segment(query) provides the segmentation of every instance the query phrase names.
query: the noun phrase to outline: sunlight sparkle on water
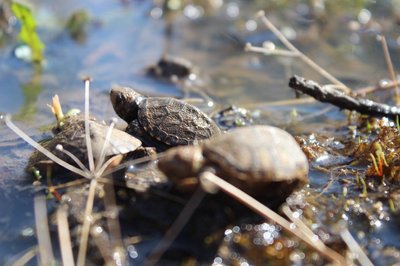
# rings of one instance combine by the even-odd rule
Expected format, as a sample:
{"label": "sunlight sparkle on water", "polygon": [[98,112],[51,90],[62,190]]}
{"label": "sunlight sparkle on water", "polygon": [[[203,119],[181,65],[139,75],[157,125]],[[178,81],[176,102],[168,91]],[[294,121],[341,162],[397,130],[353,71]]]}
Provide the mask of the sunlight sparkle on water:
{"label": "sunlight sparkle on water", "polygon": [[210,0],[210,4],[215,8],[218,8],[222,6],[224,2],[223,0]]}
{"label": "sunlight sparkle on water", "polygon": [[157,7],[153,8],[150,12],[150,16],[154,19],[159,19],[161,18],[163,14],[163,10],[159,7]]}
{"label": "sunlight sparkle on water", "polygon": [[101,226],[97,226],[94,231],[99,234],[103,232],[103,228]]}
{"label": "sunlight sparkle on water", "polygon": [[232,18],[234,18],[238,16],[239,14],[239,7],[237,3],[230,3],[227,5],[227,9],[226,11],[228,16]]}
{"label": "sunlight sparkle on water", "polygon": [[204,14],[204,10],[201,6],[193,5],[186,5],[183,11],[184,15],[190,19],[194,20],[199,18],[203,16]]}
{"label": "sunlight sparkle on water", "polygon": [[251,19],[252,20],[248,20],[245,25],[245,26],[248,31],[255,31],[257,28],[257,23],[256,21]]}
{"label": "sunlight sparkle on water", "polygon": [[380,228],[382,226],[382,222],[379,220],[374,220],[376,221],[371,221],[371,225],[377,228]]}
{"label": "sunlight sparkle on water", "polygon": [[223,261],[222,258],[218,257],[214,258],[214,260],[212,264],[212,266],[218,266],[223,265]]}
{"label": "sunlight sparkle on water", "polygon": [[139,255],[134,245],[129,245],[127,248],[128,253],[131,258],[134,259],[138,258]]}
{"label": "sunlight sparkle on water", "polygon": [[28,227],[26,228],[21,231],[21,235],[27,237],[33,236],[35,232],[32,227]]}
{"label": "sunlight sparkle on water", "polygon": [[361,10],[358,15],[358,20],[361,24],[365,24],[369,22],[371,18],[371,12],[367,9],[361,9]]}

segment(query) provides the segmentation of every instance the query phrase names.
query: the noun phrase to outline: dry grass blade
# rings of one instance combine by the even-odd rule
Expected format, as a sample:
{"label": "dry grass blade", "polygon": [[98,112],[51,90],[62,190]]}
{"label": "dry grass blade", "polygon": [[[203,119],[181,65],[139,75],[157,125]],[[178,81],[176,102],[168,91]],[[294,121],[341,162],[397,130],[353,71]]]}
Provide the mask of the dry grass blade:
{"label": "dry grass blade", "polygon": [[270,49],[263,47],[259,47],[253,46],[249,43],[248,42],[245,46],[245,51],[250,51],[260,53],[262,53],[266,55],[273,55],[282,56],[293,57],[297,57],[300,55],[296,52],[293,52],[285,50],[279,49],[273,48],[275,49]]}
{"label": "dry grass blade", "polygon": [[104,188],[105,190],[105,198],[104,196],[105,209],[108,214],[107,217],[107,224],[109,235],[113,249],[113,254],[114,254],[113,258],[116,265],[126,265],[126,256],[122,239],[121,230],[120,225],[118,219],[118,211],[116,206],[116,202],[114,188],[114,184],[112,183],[112,179],[110,179],[111,183],[105,184]]}
{"label": "dry grass blade", "polygon": [[[304,235],[306,237],[311,241],[313,242],[316,247],[317,245],[320,250],[326,249],[326,252],[331,252],[319,238],[318,236],[313,233],[311,229],[304,224],[299,217],[293,213],[287,205],[282,206],[282,210],[285,214],[300,230]],[[336,254],[331,254],[333,257],[338,255]]]}
{"label": "dry grass blade", "polygon": [[34,199],[34,207],[35,219],[36,233],[38,240],[39,251],[40,259],[40,265],[53,265],[55,261],[54,258],[49,230],[46,203],[46,199],[44,195],[37,195]]}
{"label": "dry grass blade", "polygon": [[378,36],[378,39],[381,43],[384,54],[384,57],[388,68],[389,74],[395,87],[395,99],[396,105],[399,105],[400,103],[400,95],[399,88],[397,83],[397,79],[395,73],[393,65],[389,52],[386,40],[387,39],[383,36]]}
{"label": "dry grass blade", "polygon": [[249,109],[250,108],[259,108],[273,106],[282,106],[299,105],[303,105],[313,103],[314,103],[317,101],[313,98],[309,98],[301,98],[284,100],[267,102],[261,102],[249,103],[241,104],[241,107]]}
{"label": "dry grass blade", "polygon": [[72,187],[80,185],[88,182],[89,180],[87,178],[83,178],[81,179],[80,179],[57,185],[49,186],[48,188],[52,190],[54,190],[64,188]]}
{"label": "dry grass blade", "polygon": [[154,155],[143,157],[137,159],[126,161],[116,166],[111,169],[105,170],[107,171],[102,172],[102,176],[108,176],[118,171],[134,165],[137,165],[148,162],[153,161],[162,157],[165,155],[165,152],[161,153],[158,153],[155,157]]}
{"label": "dry grass blade", "polygon": [[124,264],[119,264],[115,261],[114,260],[113,255],[116,255],[111,252],[111,245],[108,244],[109,240],[108,236],[104,235],[106,234],[103,227],[98,225],[93,225],[91,228],[90,233],[91,239],[94,245],[96,245],[99,252],[103,260],[103,265],[126,265]]}
{"label": "dry grass blade", "polygon": [[57,150],[62,152],[72,159],[83,171],[89,175],[90,175],[89,171],[79,159],[72,153],[64,149],[62,145],[58,144],[56,147]]}
{"label": "dry grass blade", "polygon": [[105,150],[107,146],[107,145],[110,141],[112,131],[116,123],[116,119],[113,119],[109,127],[107,128],[106,137],[102,146],[102,147],[96,166],[95,171],[98,172],[104,162],[105,156]]}
{"label": "dry grass blade", "polygon": [[76,265],[81,266],[85,265],[86,256],[87,250],[88,239],[90,231],[90,228],[92,220],[91,218],[93,207],[95,195],[95,191],[97,186],[97,181],[96,179],[92,179],[90,183],[89,192],[88,196],[85,210],[84,215],[84,220],[81,233],[80,243],[77,262]]}
{"label": "dry grass blade", "polygon": [[182,230],[189,220],[193,213],[199,205],[204,197],[205,193],[203,189],[199,187],[192,196],[181,212],[178,217],[173,224],[169,229],[165,235],[151,253],[148,257],[144,264],[144,265],[149,266],[155,265],[159,260],[178,235]]}
{"label": "dry grass blade", "polygon": [[90,78],[84,78],[85,90],[85,111],[84,115],[85,127],[85,132],[87,151],[88,154],[89,168],[92,173],[94,170],[94,161],[92,148],[92,144],[90,135],[89,116],[89,102],[90,82]]}
{"label": "dry grass blade", "polygon": [[291,211],[289,207],[285,204],[282,208],[283,213],[297,226],[308,239],[312,240],[317,244],[319,245],[322,241],[304,224],[296,214]]}
{"label": "dry grass blade", "polygon": [[[109,144],[111,133],[115,123],[113,122],[107,131],[105,140],[102,147],[99,159],[95,169],[94,161],[94,157],[91,140],[89,118],[89,95],[90,83],[89,78],[85,78],[85,137],[89,161],[89,171],[84,165],[75,155],[70,152],[65,150],[59,144],[58,149],[74,160],[81,169],[67,163],[59,158],[28,136],[21,130],[17,126],[12,123],[9,115],[4,116],[0,116],[0,119],[4,119],[7,126],[19,136],[36,149],[53,161],[66,169],[86,178],[83,182],[82,180],[75,181],[70,184],[65,184],[59,187],[67,187],[67,186],[86,182],[87,180],[91,180],[85,210],[81,234],[77,261],[76,265],[85,265],[86,262],[87,248],[91,225],[91,219],[95,196],[96,189],[98,181],[103,180],[106,175],[102,174],[113,161],[113,157],[104,163],[105,153],[105,147]],[[36,223],[38,235],[41,265],[48,265],[54,263],[54,257],[52,252],[50,238],[48,230],[46,207],[45,199],[35,199],[35,207]],[[59,224],[60,243],[64,264],[69,265],[73,265],[73,258],[69,233],[65,234],[60,231],[65,231],[60,228],[68,229],[68,222],[66,216],[67,214],[61,211],[57,215]],[[62,112],[58,97],[54,97],[53,102],[52,109],[58,120],[62,120]],[[120,234],[115,232],[119,230],[119,224],[111,226],[114,236],[114,242],[118,244],[118,249],[122,251],[122,242]],[[119,259],[115,258],[114,262],[124,262],[124,255],[121,255]],[[146,158],[137,162],[146,162],[155,158]],[[119,170],[117,169],[108,170],[109,173]],[[46,218],[45,222],[40,220]],[[49,189],[55,189],[55,186]]]}
{"label": "dry grass blade", "polygon": [[61,166],[81,176],[86,177],[87,177],[87,174],[82,170],[62,160],[46,149],[27,135],[25,133],[12,123],[10,115],[6,115],[5,118],[5,122],[8,127],[16,134],[24,140],[33,147],[42,153],[50,159]]}
{"label": "dry grass blade", "polygon": [[17,260],[11,262],[7,262],[6,261],[5,266],[23,266],[28,264],[30,260],[32,260],[36,255],[38,251],[38,247],[36,246],[33,247],[29,249],[20,256],[19,257]]}
{"label": "dry grass blade", "polygon": [[311,240],[298,228],[289,222],[281,216],[270,209],[263,204],[239,189],[222,179],[210,172],[205,172],[200,176],[200,180],[205,180],[214,184],[221,189],[221,190],[250,208],[262,216],[273,221],[289,232],[293,234],[303,241],[309,246],[319,252],[321,255],[330,260],[338,265],[346,265],[345,259],[339,254],[324,245],[323,246],[317,245]]}
{"label": "dry grass blade", "polygon": [[[308,57],[295,47],[279,30],[266,16],[264,11],[259,11],[257,15],[268,29],[272,31],[272,32],[284,45],[291,52],[296,55],[304,62],[334,84],[340,87],[346,88],[350,92],[351,90],[327,71],[321,67]],[[262,47],[254,47],[250,44],[247,44],[245,48],[247,52],[248,51],[260,52],[269,54],[270,50]]]}
{"label": "dry grass blade", "polygon": [[71,240],[70,235],[69,225],[67,216],[68,216],[67,210],[68,206],[66,205],[62,205],[58,207],[56,215],[57,222],[58,228],[59,241],[60,245],[62,259],[63,265],[68,265],[73,266],[75,265],[73,256]]}
{"label": "dry grass blade", "polygon": [[343,240],[349,248],[352,253],[357,255],[356,259],[357,259],[362,266],[371,266],[375,265],[373,264],[365,253],[357,242],[353,237],[347,228],[347,227],[344,221],[342,221],[337,224],[338,228],[339,226],[339,231],[341,236]]}
{"label": "dry grass blade", "polygon": [[396,82],[390,81],[386,82],[382,82],[382,84],[380,84],[373,86],[369,86],[357,89],[358,90],[353,91],[353,94],[356,96],[363,96],[363,98],[366,94],[371,93],[380,90],[392,89],[396,87],[399,81],[399,80],[394,81]]}

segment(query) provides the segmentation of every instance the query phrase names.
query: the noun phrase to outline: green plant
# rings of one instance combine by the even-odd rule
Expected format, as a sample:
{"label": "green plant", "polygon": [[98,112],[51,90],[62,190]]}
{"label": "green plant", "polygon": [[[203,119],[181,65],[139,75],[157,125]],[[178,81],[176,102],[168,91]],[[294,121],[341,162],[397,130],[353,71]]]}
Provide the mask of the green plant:
{"label": "green plant", "polygon": [[18,20],[20,22],[21,26],[19,34],[19,39],[23,42],[29,46],[32,52],[32,61],[37,63],[41,63],[44,59],[43,52],[45,46],[39,37],[36,31],[36,22],[32,14],[31,9],[27,6],[18,2],[12,2],[11,7],[12,12]]}

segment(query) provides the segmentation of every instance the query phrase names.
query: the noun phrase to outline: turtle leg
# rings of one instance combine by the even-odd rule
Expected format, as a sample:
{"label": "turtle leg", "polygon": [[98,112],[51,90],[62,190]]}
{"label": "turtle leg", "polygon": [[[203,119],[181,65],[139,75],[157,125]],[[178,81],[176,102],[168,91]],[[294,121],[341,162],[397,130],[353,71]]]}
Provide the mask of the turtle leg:
{"label": "turtle leg", "polygon": [[129,123],[128,127],[126,128],[126,132],[137,138],[141,140],[144,147],[154,147],[157,152],[161,152],[166,150],[171,147],[170,146],[155,139],[150,136],[139,124],[138,120],[136,119]]}

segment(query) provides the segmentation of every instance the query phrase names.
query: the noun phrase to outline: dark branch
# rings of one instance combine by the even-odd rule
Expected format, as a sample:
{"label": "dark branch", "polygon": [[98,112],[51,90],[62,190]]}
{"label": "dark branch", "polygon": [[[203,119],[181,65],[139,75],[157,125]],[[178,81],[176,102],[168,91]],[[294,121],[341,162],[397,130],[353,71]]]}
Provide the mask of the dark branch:
{"label": "dark branch", "polygon": [[380,117],[384,116],[396,121],[396,117],[400,115],[400,108],[380,103],[375,102],[369,99],[357,98],[347,95],[343,92],[339,90],[329,86],[321,86],[317,83],[311,80],[307,80],[299,76],[295,76],[290,79],[289,84],[290,87],[296,90],[311,96],[318,100],[318,101],[330,103],[340,108],[358,112],[364,114],[372,116]]}

